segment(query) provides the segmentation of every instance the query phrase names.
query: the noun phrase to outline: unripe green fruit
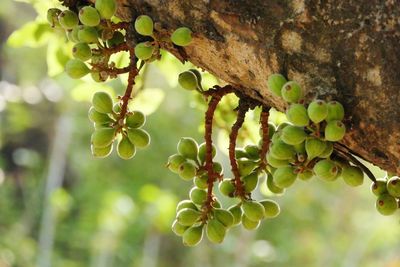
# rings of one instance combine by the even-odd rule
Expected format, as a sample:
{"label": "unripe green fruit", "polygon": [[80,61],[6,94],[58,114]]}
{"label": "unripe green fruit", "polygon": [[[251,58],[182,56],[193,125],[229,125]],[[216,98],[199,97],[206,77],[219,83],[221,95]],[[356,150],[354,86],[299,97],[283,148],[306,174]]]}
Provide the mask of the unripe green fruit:
{"label": "unripe green fruit", "polygon": [[92,99],[92,103],[95,110],[103,114],[112,113],[113,106],[113,102],[111,97],[108,93],[104,92],[100,91],[102,92],[97,92],[93,95]]}
{"label": "unripe green fruit", "polygon": [[226,227],[220,222],[216,219],[215,218],[210,220],[209,220],[206,226],[206,233],[209,240],[213,243],[222,243],[223,239],[224,240],[226,232]]}
{"label": "unripe green fruit", "polygon": [[256,222],[264,218],[265,214],[265,211],[264,206],[259,203],[255,201],[244,201],[242,204],[242,209],[245,216],[249,219],[255,222]]}
{"label": "unripe green fruit", "polygon": [[378,196],[382,194],[387,192],[387,183],[385,179],[378,179],[376,183],[374,181],[371,185],[371,191],[374,195]]}
{"label": "unripe green fruit", "polygon": [[232,197],[235,195],[233,195],[235,191],[235,187],[232,180],[230,179],[225,179],[220,183],[219,184],[219,190],[221,193],[222,194],[228,197]]}
{"label": "unripe green fruit", "polygon": [[313,170],[316,176],[326,181],[332,181],[336,180],[339,170],[338,166],[332,161],[330,160],[324,159],[319,161],[314,165]]}
{"label": "unripe green fruit", "polygon": [[178,236],[182,236],[187,229],[189,228],[188,226],[184,226],[180,224],[179,224],[177,220],[174,220],[174,221],[171,228],[172,228],[172,231]]}
{"label": "unripe green fruit", "polygon": [[239,159],[241,160],[237,160],[238,167],[240,175],[241,177],[246,176],[252,172],[257,165],[257,162],[251,160],[247,160]]}
{"label": "unripe green fruit", "polygon": [[215,208],[221,208],[221,203],[216,199],[214,199],[212,203],[212,207]]}
{"label": "unripe green fruit", "polygon": [[325,148],[323,152],[318,156],[321,158],[329,158],[333,151],[333,143],[331,142],[325,142],[326,147]]}
{"label": "unripe green fruit", "polygon": [[342,122],[337,120],[333,120],[328,122],[325,128],[325,138],[326,140],[334,142],[339,141],[344,137],[346,130],[345,126]]}
{"label": "unripe green fruit", "polygon": [[287,166],[283,167],[277,168],[273,175],[273,178],[274,184],[280,188],[287,188],[289,187],[295,182],[297,175],[295,172],[295,171],[294,167],[290,166]]}
{"label": "unripe green fruit", "polygon": [[178,173],[181,178],[185,180],[189,180],[193,179],[193,178],[196,174],[196,168],[192,163],[188,162],[184,162],[179,166],[179,170]]}
{"label": "unripe green fruit", "polygon": [[280,194],[284,193],[285,189],[278,187],[274,182],[272,174],[268,173],[267,176],[266,183],[267,187],[272,193],[276,194]]}
{"label": "unripe green fruit", "polygon": [[128,132],[127,130],[129,140],[136,146],[139,148],[145,148],[150,145],[151,140],[150,136],[145,130],[141,129],[128,129]]}
{"label": "unripe green fruit", "polygon": [[253,145],[246,145],[244,148],[247,154],[249,159],[256,160],[258,160],[260,157],[260,151],[258,147],[259,146]]}
{"label": "unripe green fruit", "polygon": [[245,214],[243,214],[241,220],[243,227],[248,230],[253,230],[257,229],[260,224],[260,221],[253,221],[248,218]]}
{"label": "unripe green fruit", "polygon": [[274,143],[271,145],[269,153],[275,158],[281,160],[288,160],[293,158],[295,153],[294,148],[290,145],[287,144],[280,140],[279,140]]}
{"label": "unripe green fruit", "polygon": [[263,206],[265,210],[265,218],[274,218],[278,216],[280,212],[280,208],[278,204],[275,201],[267,199],[265,200],[260,201],[260,204],[263,205]]}
{"label": "unripe green fruit", "polygon": [[90,72],[90,70],[86,65],[85,63],[77,59],[71,59],[66,63],[65,70],[68,75],[69,76],[74,79],[79,79],[86,75]]}
{"label": "unripe green fruit", "polygon": [[186,161],[186,160],[183,156],[178,154],[173,154],[175,155],[171,155],[168,159],[168,161],[167,165],[170,170],[175,173],[177,173],[179,172],[179,168],[182,163]]}
{"label": "unripe green fruit", "polygon": [[196,141],[192,138],[188,137],[182,137],[178,143],[177,148],[178,153],[185,157],[193,160],[197,160],[198,150],[198,145]]}
{"label": "unripe green fruit", "polygon": [[[206,148],[206,143],[203,143],[199,146],[198,151],[198,156],[201,163],[203,163],[205,162]],[[212,157],[213,159],[216,155],[216,148],[214,144],[212,144]]]}
{"label": "unripe green fruit", "polygon": [[238,225],[241,221],[242,215],[242,211],[240,205],[233,205],[235,206],[231,206],[228,210],[233,216],[233,221],[232,226]]}
{"label": "unripe green fruit", "polygon": [[97,9],[100,14],[102,18],[109,19],[115,14],[117,7],[116,1],[114,0],[96,0],[95,4],[95,8]]}
{"label": "unripe green fruit", "polygon": [[322,121],[327,117],[328,113],[328,108],[326,102],[322,100],[313,100],[309,105],[307,109],[307,112],[309,117],[314,123],[318,123]]}
{"label": "unripe green fruit", "polygon": [[135,155],[136,151],[135,145],[131,143],[127,137],[125,136],[123,136],[121,140],[119,142],[117,148],[117,152],[120,158],[127,160],[131,158]]}
{"label": "unripe green fruit", "polygon": [[327,103],[328,113],[327,118],[326,116],[326,121],[337,120],[341,121],[344,117],[344,109],[341,103],[340,103],[336,101],[331,101]]}
{"label": "unripe green fruit", "polygon": [[295,126],[289,125],[282,130],[281,138],[284,143],[291,145],[297,145],[303,143],[307,136],[307,135],[303,129],[299,127]]}
{"label": "unripe green fruit", "polygon": [[186,246],[196,246],[202,240],[203,232],[203,225],[199,225],[201,226],[194,226],[187,229],[184,233],[182,237],[183,239],[183,244]]}
{"label": "unripe green fruit", "polygon": [[193,72],[189,71],[185,71],[185,72],[180,73],[178,77],[178,82],[182,88],[186,89],[187,90],[196,90],[198,87],[198,81],[196,76]]}
{"label": "unripe green fruit", "polygon": [[199,188],[202,189],[207,189],[208,187],[208,175],[207,174],[203,175],[194,177],[194,185]]}
{"label": "unripe green fruit", "polygon": [[125,37],[121,32],[117,31],[115,33],[114,31],[112,38],[107,40],[107,44],[110,48],[111,47],[121,44],[125,41]]}
{"label": "unripe green fruit", "polygon": [[59,19],[58,21],[58,16],[60,15],[62,11],[60,9],[56,8],[49,8],[47,12],[47,19],[52,28],[59,26],[60,26]]}
{"label": "unripe green fruit", "polygon": [[299,84],[293,81],[288,81],[290,82],[285,83],[281,90],[282,98],[286,101],[290,103],[295,103],[299,101],[303,96],[303,92]]}
{"label": "unripe green fruit", "polygon": [[291,104],[287,110],[286,113],[287,118],[293,125],[303,127],[308,125],[309,123],[309,118],[307,112],[307,110],[304,105],[300,104]]}
{"label": "unripe green fruit", "polygon": [[[268,133],[270,140],[276,131],[276,126],[272,123],[269,122],[268,125]],[[259,135],[262,136],[262,134]]]}
{"label": "unripe green fruit", "polygon": [[364,177],[363,171],[358,167],[352,166],[344,166],[342,169],[340,176],[342,177],[345,183],[349,185],[354,187],[357,186],[362,185]]}
{"label": "unripe green fruit", "polygon": [[304,171],[300,173],[299,172],[297,177],[302,180],[305,181],[307,181],[311,179],[314,175],[312,171],[310,170],[306,170]]}
{"label": "unripe green fruit", "polygon": [[201,216],[201,212],[190,208],[182,208],[177,214],[177,219],[178,223],[184,226],[192,226]]}
{"label": "unripe green fruit", "polygon": [[106,114],[101,113],[97,111],[96,111],[94,107],[91,107],[89,110],[88,115],[89,119],[93,122],[95,123],[104,124],[111,123],[113,120]]}
{"label": "unripe green fruit", "polygon": [[216,219],[220,222],[227,228],[231,227],[233,225],[234,221],[234,217],[232,213],[230,211],[218,208],[216,209],[214,209],[214,215]]}
{"label": "unripe green fruit", "polygon": [[238,159],[244,158],[248,159],[249,157],[249,156],[245,150],[244,149],[236,148],[235,151],[235,158]]}
{"label": "unripe green fruit", "polygon": [[82,42],[90,44],[93,43],[97,43],[98,41],[98,33],[96,29],[97,28],[86,26],[82,26],[80,27],[79,28],[78,35],[78,39]]}
{"label": "unripe green fruit", "polygon": [[376,205],[375,205],[378,212],[383,215],[387,216],[392,214],[395,213],[398,208],[398,204],[396,198],[388,194],[384,193],[379,196],[378,197],[376,201]]}
{"label": "unripe green fruit", "polygon": [[285,77],[283,75],[279,74],[273,74],[268,77],[268,81],[267,82],[269,90],[277,96],[282,96],[281,92],[282,88],[287,81]]}
{"label": "unripe green fruit", "polygon": [[145,15],[140,15],[140,16],[136,18],[134,25],[136,32],[144,36],[152,36],[153,32],[154,26],[153,20],[149,16]]}
{"label": "unripe green fruit", "polygon": [[196,75],[199,87],[201,88],[202,75],[201,75],[200,71],[199,71],[196,69],[189,69],[189,71],[190,71]]}
{"label": "unripe green fruit", "polygon": [[176,210],[177,213],[181,210],[185,208],[192,209],[197,211],[197,208],[195,204],[190,200],[184,200],[180,201],[177,205]]}
{"label": "unripe green fruit", "polygon": [[114,140],[115,136],[115,129],[113,128],[99,128],[101,129],[96,129],[93,133],[91,137],[91,143],[92,143],[94,147],[98,147],[103,148],[108,146],[112,144]]}
{"label": "unripe green fruit", "polygon": [[280,160],[275,158],[270,154],[272,153],[267,153],[267,158],[266,156],[267,162],[271,167],[277,168],[289,165],[289,161],[287,160]]}
{"label": "unripe green fruit", "polygon": [[131,128],[138,128],[142,127],[145,123],[146,119],[145,115],[142,112],[138,111],[133,111],[131,115],[130,113],[126,118],[126,125]]}
{"label": "unripe green fruit", "polygon": [[284,128],[290,125],[291,125],[291,124],[287,122],[282,122],[284,123],[279,124],[276,130],[277,132],[281,132]]}
{"label": "unripe green fruit", "polygon": [[190,198],[194,204],[201,205],[205,202],[207,197],[207,193],[205,190],[195,187],[193,187],[190,191],[189,195],[190,197]]}
{"label": "unripe green fruit", "polygon": [[257,186],[258,182],[258,174],[257,172],[253,172],[248,175],[242,178],[243,184],[244,182],[244,186],[245,192],[251,193],[249,192],[253,191]]}
{"label": "unripe green fruit", "polygon": [[189,28],[185,27],[181,27],[177,29],[176,29],[171,36],[171,40],[175,45],[182,46],[188,46],[192,41],[192,32]]}
{"label": "unripe green fruit", "polygon": [[83,25],[94,27],[100,24],[100,16],[97,10],[94,8],[90,6],[86,6],[79,10],[79,19]]}
{"label": "unripe green fruit", "polygon": [[308,160],[311,160],[319,156],[325,151],[326,147],[326,142],[316,138],[309,138],[311,139],[307,139],[305,143],[305,147],[307,155]]}
{"label": "unripe green fruit", "polygon": [[74,45],[72,49],[72,53],[74,57],[80,60],[85,61],[89,60],[91,58],[92,54],[91,50],[88,44],[84,43],[78,43]]}
{"label": "unripe green fruit", "polygon": [[112,151],[113,147],[112,143],[111,145],[104,147],[96,147],[93,145],[91,145],[91,151],[93,156],[97,158],[104,158],[110,155]]}
{"label": "unripe green fruit", "polygon": [[94,81],[99,83],[104,82],[107,80],[107,76],[105,77],[99,72],[93,71],[90,73],[93,80]]}
{"label": "unripe green fruit", "polygon": [[121,103],[118,102],[113,105],[113,110],[114,112],[119,114],[121,111]]}
{"label": "unripe green fruit", "polygon": [[394,197],[399,198],[400,198],[400,178],[396,176],[394,176],[390,178],[387,183],[387,189],[389,194]]}
{"label": "unripe green fruit", "polygon": [[62,27],[67,30],[73,29],[74,27],[78,25],[79,22],[78,17],[73,11],[68,10],[64,10],[59,14],[58,19],[59,22]]}
{"label": "unripe green fruit", "polygon": [[154,52],[155,48],[150,42],[143,42],[138,44],[137,44],[134,49],[136,57],[139,59],[143,60],[147,60],[151,58]]}
{"label": "unripe green fruit", "polygon": [[79,39],[78,35],[79,29],[78,25],[77,27],[76,25],[73,29],[69,30],[67,30],[67,36],[68,40],[74,43],[78,43],[80,42]]}

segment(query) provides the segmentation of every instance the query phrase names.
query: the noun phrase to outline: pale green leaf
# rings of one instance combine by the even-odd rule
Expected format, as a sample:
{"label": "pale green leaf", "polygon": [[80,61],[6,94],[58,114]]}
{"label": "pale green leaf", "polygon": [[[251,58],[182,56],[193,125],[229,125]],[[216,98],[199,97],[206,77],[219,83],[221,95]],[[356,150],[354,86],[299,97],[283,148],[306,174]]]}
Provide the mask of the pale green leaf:
{"label": "pale green leaf", "polygon": [[162,102],[165,96],[165,95],[164,91],[158,88],[146,88],[145,90],[141,91],[138,95],[134,97],[133,101],[131,101],[129,106],[130,110],[139,110],[145,114],[146,115],[148,115],[156,111],[159,106]]}
{"label": "pale green leaf", "polygon": [[52,33],[52,29],[49,24],[37,21],[33,21],[27,23],[19,29],[13,32],[7,40],[7,44],[12,47],[23,47],[21,46],[34,47],[32,48],[43,46],[50,38]]}

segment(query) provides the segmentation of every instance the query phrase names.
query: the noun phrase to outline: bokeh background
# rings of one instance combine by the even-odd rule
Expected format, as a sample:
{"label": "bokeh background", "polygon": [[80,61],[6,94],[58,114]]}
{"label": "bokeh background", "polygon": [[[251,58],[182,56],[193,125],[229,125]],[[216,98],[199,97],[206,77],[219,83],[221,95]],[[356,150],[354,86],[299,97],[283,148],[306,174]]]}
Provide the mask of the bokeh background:
{"label": "bokeh background", "polygon": [[[309,182],[299,181],[282,196],[272,196],[261,180],[256,198],[270,197],[280,203],[282,211],[279,217],[263,222],[258,230],[250,232],[239,226],[230,230],[223,244],[214,246],[205,239],[195,248],[183,247],[180,238],[174,235],[170,229],[177,202],[187,198],[191,183],[183,181],[165,167],[168,156],[176,152],[176,144],[181,136],[191,136],[202,143],[202,123],[204,104],[197,94],[182,90],[177,84],[177,73],[192,66],[182,65],[169,55],[164,55],[163,60],[145,69],[137,87],[142,89],[133,106],[146,112],[149,116],[145,128],[152,136],[151,148],[138,152],[132,161],[120,160],[114,153],[108,159],[94,159],[90,153],[90,136],[93,128],[87,117],[91,95],[98,90],[106,90],[115,96],[123,93],[125,80],[120,79],[104,84],[97,84],[89,80],[73,81],[63,73],[63,65],[70,55],[70,46],[63,35],[53,32],[43,18],[47,8],[58,3],[48,0],[0,0],[0,267],[136,267],[219,266],[256,267],[260,266],[355,267],[400,266],[400,236],[399,213],[390,217],[379,216],[374,207],[375,198],[369,191],[370,182],[366,179],[363,186],[351,189],[340,180],[330,183],[314,179]],[[233,121],[228,109],[235,105],[235,98],[229,98],[223,103],[217,123],[221,130],[216,132],[215,139],[219,148],[218,159],[228,171],[226,149],[226,128]],[[245,128],[241,135],[244,143],[257,141],[258,133],[256,126],[257,117],[255,113],[249,115]],[[205,73],[205,84],[212,85],[219,81]],[[123,54],[114,59],[122,65],[126,60]],[[385,173],[370,166],[379,178]],[[222,202],[225,207],[233,202],[222,198]],[[274,120],[282,120],[277,114]]]}

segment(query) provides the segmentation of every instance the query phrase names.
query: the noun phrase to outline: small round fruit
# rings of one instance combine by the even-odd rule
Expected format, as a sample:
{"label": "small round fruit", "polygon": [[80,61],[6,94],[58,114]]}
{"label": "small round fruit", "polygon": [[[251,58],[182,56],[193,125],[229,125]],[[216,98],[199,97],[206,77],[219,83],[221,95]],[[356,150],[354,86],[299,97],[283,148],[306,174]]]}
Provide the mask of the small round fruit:
{"label": "small round fruit", "polygon": [[333,120],[328,122],[325,128],[325,138],[326,140],[334,142],[339,141],[344,137],[346,130],[345,126],[342,122],[337,120]]}
{"label": "small round fruit", "polygon": [[240,160],[237,160],[238,167],[240,175],[241,177],[246,176],[250,174],[254,169],[257,165],[257,162],[255,161],[242,159],[238,159]]}
{"label": "small round fruit", "polygon": [[123,136],[121,140],[119,142],[117,148],[117,152],[120,158],[127,160],[133,158],[136,153],[136,149],[134,144],[132,144],[126,136]]}
{"label": "small round fruit", "polygon": [[78,35],[78,39],[82,42],[90,44],[99,42],[98,41],[98,33],[96,28],[87,26],[80,26],[79,28]]}
{"label": "small round fruit", "polygon": [[91,107],[89,110],[88,115],[89,119],[94,123],[103,124],[111,123],[113,120],[106,114],[101,113],[97,111],[96,111],[94,107]]}
{"label": "small round fruit", "polygon": [[97,112],[104,113],[102,114],[112,113],[113,106],[113,102],[111,97],[108,93],[104,92],[100,91],[102,92],[97,92],[93,95],[92,99],[92,103],[94,108]]}
{"label": "small round fruit", "polygon": [[328,108],[326,102],[322,100],[313,100],[309,105],[307,109],[307,112],[309,117],[314,123],[318,123],[322,121],[327,117],[328,113]]}
{"label": "small round fruit", "polygon": [[242,179],[244,186],[245,191],[248,193],[252,192],[257,186],[258,182],[258,174],[257,172],[253,172],[248,175],[242,178]]}
{"label": "small round fruit", "polygon": [[69,30],[73,29],[74,27],[78,25],[79,22],[78,17],[73,11],[67,10],[65,10],[61,12],[58,17],[58,20],[60,24],[64,29]]}
{"label": "small round fruit", "polygon": [[329,158],[333,152],[333,143],[331,142],[325,142],[326,147],[325,148],[323,152],[318,156],[321,158]]}
{"label": "small round fruit", "polygon": [[223,181],[219,183],[219,190],[221,193],[222,194],[228,197],[232,197],[235,195],[233,195],[235,191],[235,187],[233,181],[230,179],[224,179]]}
{"label": "small round fruit", "polygon": [[290,82],[285,83],[281,90],[282,98],[286,101],[290,103],[295,103],[299,101],[303,96],[303,92],[299,84],[293,81],[288,81]]}
{"label": "small round fruit", "polygon": [[316,176],[326,181],[331,181],[336,180],[339,170],[338,166],[332,161],[327,159],[324,159],[319,161],[314,165],[313,170]]}
{"label": "small round fruit", "polygon": [[151,58],[154,52],[155,48],[150,42],[143,42],[138,44],[137,44],[134,49],[136,57],[139,59],[143,60],[147,60]]}
{"label": "small round fruit", "polygon": [[89,73],[91,71],[90,70],[85,63],[80,60],[76,59],[71,59],[66,63],[65,70],[68,75],[69,76],[74,79],[79,79],[83,77]]}
{"label": "small round fruit", "polygon": [[344,109],[341,103],[340,103],[336,101],[331,101],[327,103],[328,113],[327,118],[326,116],[326,121],[337,120],[343,120],[344,116]]}
{"label": "small round fruit", "polygon": [[254,160],[258,160],[260,157],[260,151],[258,147],[259,146],[253,145],[246,145],[244,148],[249,159]]}
{"label": "small round fruit", "polygon": [[305,181],[307,181],[311,179],[314,175],[312,171],[310,170],[306,170],[300,173],[298,173],[297,177],[302,180]]}
{"label": "small round fruit", "polygon": [[204,175],[194,177],[194,181],[193,181],[195,186],[201,189],[207,189],[208,187],[208,175],[206,174]]}
{"label": "small round fruit", "polygon": [[74,58],[78,59],[82,61],[86,61],[90,59],[92,55],[91,49],[88,44],[84,43],[78,43],[74,45],[72,49],[72,53],[74,57]]}
{"label": "small round fruit", "polygon": [[282,88],[287,81],[285,77],[283,75],[279,74],[273,74],[268,77],[268,79],[267,83],[270,91],[277,96],[282,96],[281,92]]}
{"label": "small round fruit", "polygon": [[234,218],[232,213],[230,211],[219,208],[215,208],[217,209],[214,209],[214,215],[217,220],[221,222],[224,226],[228,228],[232,226],[234,222]]}
{"label": "small round fruit", "polygon": [[387,192],[387,183],[385,179],[377,179],[377,180],[376,184],[374,181],[371,185],[371,191],[374,195],[378,196],[382,194]]}
{"label": "small round fruit", "polygon": [[268,173],[267,176],[266,183],[267,187],[272,193],[276,194],[280,194],[284,193],[285,189],[278,187],[274,182],[272,174]]}
{"label": "small round fruit", "polygon": [[139,111],[134,111],[126,117],[126,125],[131,128],[138,128],[142,127],[145,123],[146,119],[145,115],[143,113]]}
{"label": "small round fruit", "polygon": [[47,12],[47,19],[52,28],[59,26],[60,24],[58,18],[60,14],[62,11],[60,9],[56,8],[49,8]]}
{"label": "small round fruit", "polygon": [[168,159],[168,161],[167,165],[170,170],[175,173],[177,173],[179,172],[179,168],[182,163],[186,161],[186,160],[183,156],[178,154],[173,154],[175,155],[171,155]]}
{"label": "small round fruit", "polygon": [[352,166],[344,166],[342,169],[340,176],[342,177],[345,183],[349,185],[354,187],[357,186],[362,185],[364,177],[363,171],[358,167]]}
{"label": "small round fruit", "polygon": [[317,138],[310,138],[306,140],[305,144],[305,148],[307,155],[307,159],[310,160],[314,159],[314,158],[318,157],[325,151],[326,147],[326,142]]}
{"label": "small round fruit", "polygon": [[289,125],[282,130],[281,138],[284,143],[291,145],[296,145],[300,144],[304,142],[307,136],[307,135],[303,129],[303,128],[291,125]]}
{"label": "small round fruit", "polygon": [[145,15],[141,15],[136,18],[134,25],[136,32],[144,36],[151,36],[153,35],[154,25],[153,21],[150,16]]}
{"label": "small round fruit", "polygon": [[172,228],[172,231],[178,236],[182,236],[187,229],[189,228],[188,226],[184,226],[180,224],[179,224],[177,220],[174,220],[174,221],[171,228]]}
{"label": "small round fruit", "polygon": [[177,213],[181,210],[185,208],[194,209],[192,210],[197,210],[197,208],[195,204],[190,200],[184,200],[180,201],[177,205],[176,210]]}
{"label": "small round fruit", "polygon": [[177,214],[177,218],[178,223],[184,226],[192,226],[201,216],[201,212],[190,208],[182,208]]}
{"label": "small round fruit", "polygon": [[271,167],[277,168],[289,165],[289,161],[287,160],[280,160],[275,158],[270,154],[272,153],[267,153],[267,157],[266,157],[268,165],[273,166]]}
{"label": "small round fruit", "polygon": [[307,112],[307,110],[304,105],[300,104],[291,104],[287,110],[286,113],[287,118],[293,125],[303,127],[308,125],[309,123],[309,118]]}
{"label": "small round fruit", "polygon": [[182,237],[183,239],[183,244],[186,246],[196,246],[202,240],[203,232],[203,225],[199,225],[201,226],[194,226],[187,229],[184,233]]}
{"label": "small round fruit", "polygon": [[104,147],[96,147],[93,145],[91,145],[91,151],[93,156],[97,158],[104,158],[110,155],[112,151],[113,147],[112,143],[111,145]]}
{"label": "small round fruit", "polygon": [[242,215],[242,211],[240,205],[239,203],[239,205],[235,205],[228,208],[228,210],[233,216],[233,222],[232,226],[238,225],[241,221]]}
{"label": "small round fruit", "polygon": [[207,197],[207,193],[205,190],[195,187],[194,187],[190,190],[189,194],[190,198],[194,204],[201,205],[205,202]]}
{"label": "small round fruit", "polygon": [[81,8],[79,12],[79,19],[83,25],[94,27],[100,24],[100,16],[97,10],[94,8],[90,6],[84,6],[86,7]]}
{"label": "small round fruit", "polygon": [[193,179],[196,174],[196,168],[192,163],[188,162],[183,162],[179,167],[178,173],[181,178],[185,180],[189,180]]}
{"label": "small round fruit", "polygon": [[95,148],[96,147],[103,148],[111,145],[114,140],[115,136],[115,129],[113,128],[109,128],[105,127],[107,128],[102,128],[96,129],[93,133],[91,137],[91,142]]}
{"label": "small round fruit", "polygon": [[242,205],[242,209],[245,216],[249,219],[255,222],[256,222],[264,218],[265,214],[265,210],[263,205],[258,202],[254,201],[243,201]]}
{"label": "small round fruit", "polygon": [[391,215],[396,212],[396,211],[398,208],[398,204],[396,198],[388,194],[384,193],[379,196],[378,197],[376,201],[376,208],[379,213],[386,216]]}
{"label": "small round fruit", "polygon": [[389,194],[394,197],[399,198],[400,198],[400,178],[396,176],[394,176],[390,178],[387,183],[387,189]]}
{"label": "small round fruit", "polygon": [[178,143],[177,148],[178,153],[185,157],[193,160],[197,160],[198,150],[198,145],[196,141],[192,138],[188,137],[182,137]]}
{"label": "small round fruit", "polygon": [[134,129],[128,129],[128,137],[131,142],[136,146],[139,148],[145,148],[150,145],[151,140],[150,136],[145,130],[141,129],[137,129],[133,128]]}
{"label": "small round fruit", "polygon": [[109,19],[115,14],[117,7],[117,5],[116,0],[96,0],[95,4],[95,8],[97,9],[100,14],[102,18]]}
{"label": "small round fruit", "polygon": [[196,69],[189,69],[189,71],[190,71],[196,75],[199,87],[201,87],[202,76],[201,72]]}
{"label": "small round fruit", "polygon": [[171,40],[175,45],[182,46],[189,46],[192,41],[192,32],[189,28],[185,27],[180,27],[173,32],[171,36]]}
{"label": "small round fruit", "polygon": [[278,216],[280,212],[280,208],[278,204],[275,201],[267,199],[265,200],[260,201],[260,204],[263,205],[263,206],[265,210],[265,218],[274,218]]}
{"label": "small round fruit", "polygon": [[78,25],[77,27],[76,25],[73,29],[69,30],[66,31],[68,40],[72,42],[73,43],[78,43],[80,42],[79,39],[78,35],[79,29]]}
{"label": "small round fruit", "polygon": [[274,142],[270,148],[269,154],[270,153],[275,158],[281,160],[288,160],[293,158],[295,153],[293,146],[287,144],[281,140],[277,140],[279,141]]}
{"label": "small round fruit", "polygon": [[[199,146],[198,151],[198,156],[201,163],[203,163],[205,162],[206,148],[206,143],[203,143]],[[216,155],[216,148],[214,144],[212,144],[212,157],[213,159]]]}
{"label": "small round fruit", "polygon": [[294,167],[290,166],[287,166],[283,167],[277,168],[273,175],[273,181],[276,186],[283,189],[283,188],[287,188],[291,186],[295,181],[297,177]]}
{"label": "small round fruit", "polygon": [[253,230],[257,229],[260,224],[260,221],[253,221],[248,218],[245,214],[243,214],[241,220],[243,227],[248,230]]}
{"label": "small round fruit", "polygon": [[180,73],[178,77],[178,83],[179,83],[181,87],[187,90],[196,90],[198,87],[198,80],[196,75],[191,71],[187,71]]}
{"label": "small round fruit", "polygon": [[226,228],[221,222],[214,218],[208,221],[206,227],[206,233],[209,240],[213,243],[219,244],[220,243],[224,240],[226,232]]}

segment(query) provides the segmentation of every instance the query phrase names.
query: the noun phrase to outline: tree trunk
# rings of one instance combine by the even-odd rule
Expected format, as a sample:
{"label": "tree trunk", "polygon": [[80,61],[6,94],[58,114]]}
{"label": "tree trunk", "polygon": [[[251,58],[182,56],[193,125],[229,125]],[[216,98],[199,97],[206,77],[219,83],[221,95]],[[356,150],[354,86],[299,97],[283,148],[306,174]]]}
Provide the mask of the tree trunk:
{"label": "tree trunk", "polygon": [[[316,97],[328,100],[338,100],[344,105],[346,113],[345,123],[348,131],[342,143],[363,158],[386,170],[400,174],[400,0],[319,0],[190,0],[120,0],[119,16],[127,21],[141,14],[148,14],[155,20],[157,32],[163,29],[172,32],[176,27],[187,26],[194,31],[194,41],[190,46],[183,48],[188,60],[236,87],[247,95],[261,102],[283,111],[286,104],[279,98],[271,95],[267,87],[267,77],[272,73],[282,73],[290,79],[299,82],[306,91],[307,101]],[[165,47],[179,57],[180,52],[171,46]]]}

